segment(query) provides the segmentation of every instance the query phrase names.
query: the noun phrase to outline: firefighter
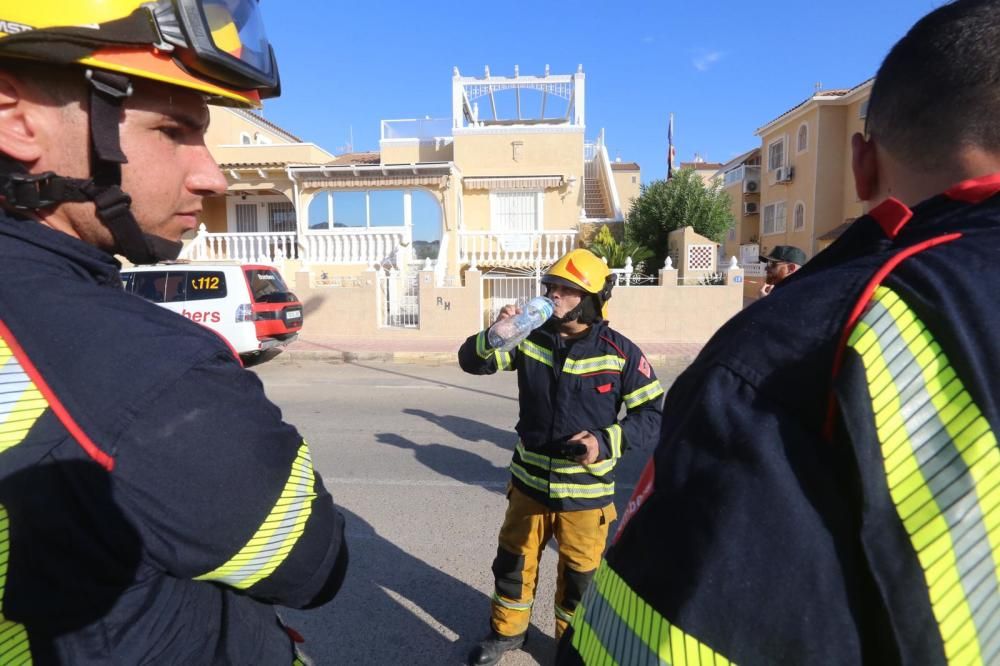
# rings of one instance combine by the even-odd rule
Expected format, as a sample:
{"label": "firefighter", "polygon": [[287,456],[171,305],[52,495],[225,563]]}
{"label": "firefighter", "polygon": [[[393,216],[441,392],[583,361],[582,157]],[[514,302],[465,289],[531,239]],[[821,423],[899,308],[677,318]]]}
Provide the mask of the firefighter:
{"label": "firefighter", "polygon": [[[559,553],[555,608],[556,638],[565,630],[602,556],[611,522],[617,517],[613,502],[615,465],[627,448],[651,445],[659,428],[663,390],[644,354],[635,344],[608,326],[603,314],[615,280],[603,261],[588,250],[575,249],[558,260],[541,279],[554,303],[553,316],[509,353],[489,347],[487,330],[469,337],[457,352],[462,369],[472,374],[492,374],[498,370],[517,371],[520,411],[508,493],[508,506],[492,568],[495,579],[489,635],[470,652],[469,664],[496,664],[505,652],[524,645],[536,588],[539,562],[548,540],[555,537]],[[509,304],[499,312],[498,321],[520,311]],[[623,403],[627,411],[625,418],[617,419]]]}
{"label": "firefighter", "polygon": [[872,85],[866,131],[852,136],[854,184],[859,198],[873,206],[834,243],[784,282],[771,296],[750,306],[723,327],[670,389],[659,445],[613,542],[559,647],[558,664],[732,663],[749,664],[1000,664],[1000,456],[996,436],[1000,423],[1000,336],[1000,116],[1000,0],[961,0],[941,6],[920,20],[887,54]]}
{"label": "firefighter", "polygon": [[294,633],[282,627],[273,605],[310,608],[334,597],[348,565],[343,519],[313,468],[308,445],[265,396],[261,384],[211,331],[123,291],[116,253],[138,264],[176,258],[182,234],[194,228],[203,197],[224,192],[227,184],[204,144],[209,103],[251,108],[278,92],[278,71],[261,22],[257,0],[92,0],[0,3],[0,621],[0,664],[291,664],[297,660]]}

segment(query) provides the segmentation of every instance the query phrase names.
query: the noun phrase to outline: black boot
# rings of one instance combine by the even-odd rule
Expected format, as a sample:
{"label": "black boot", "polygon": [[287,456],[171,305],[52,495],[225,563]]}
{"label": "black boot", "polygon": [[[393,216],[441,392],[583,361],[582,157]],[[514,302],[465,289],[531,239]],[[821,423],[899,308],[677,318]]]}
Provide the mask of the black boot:
{"label": "black boot", "polygon": [[522,647],[526,642],[527,632],[512,636],[502,636],[491,630],[490,634],[473,648],[469,655],[468,666],[493,666],[499,662],[505,652]]}

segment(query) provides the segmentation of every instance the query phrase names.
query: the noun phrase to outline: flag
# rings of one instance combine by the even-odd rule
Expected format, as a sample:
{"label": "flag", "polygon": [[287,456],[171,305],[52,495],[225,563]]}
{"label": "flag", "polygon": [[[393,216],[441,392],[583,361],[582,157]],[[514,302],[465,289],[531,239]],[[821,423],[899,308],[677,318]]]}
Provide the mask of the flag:
{"label": "flag", "polygon": [[667,178],[668,180],[672,178],[675,158],[675,149],[673,143],[674,114],[672,112],[669,117],[668,134],[668,144],[667,167]]}

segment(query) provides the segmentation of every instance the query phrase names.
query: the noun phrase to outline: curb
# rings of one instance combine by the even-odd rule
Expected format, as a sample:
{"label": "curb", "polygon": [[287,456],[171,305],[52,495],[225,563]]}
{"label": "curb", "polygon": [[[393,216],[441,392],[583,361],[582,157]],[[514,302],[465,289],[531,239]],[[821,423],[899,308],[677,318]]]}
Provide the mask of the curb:
{"label": "curb", "polygon": [[[402,364],[446,365],[457,365],[457,353],[452,351],[445,352],[437,351],[355,351],[331,349],[308,350],[284,349],[270,361],[280,363],[290,363],[298,361],[323,361],[336,363],[376,362]],[[659,374],[677,374],[693,362],[695,355],[685,354],[646,354],[649,362]]]}

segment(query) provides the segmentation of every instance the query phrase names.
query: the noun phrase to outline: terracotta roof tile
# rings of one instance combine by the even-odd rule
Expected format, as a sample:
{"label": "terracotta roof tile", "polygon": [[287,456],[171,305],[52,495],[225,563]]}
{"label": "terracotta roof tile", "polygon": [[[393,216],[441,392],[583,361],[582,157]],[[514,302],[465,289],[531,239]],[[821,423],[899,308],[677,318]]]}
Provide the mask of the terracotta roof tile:
{"label": "terracotta roof tile", "polygon": [[380,152],[358,152],[346,153],[336,157],[336,159],[329,163],[328,166],[335,166],[356,165],[360,166],[367,165],[378,165],[381,163],[380,158]]}
{"label": "terracotta roof tile", "polygon": [[620,170],[623,171],[635,171],[640,170],[639,164],[635,162],[611,162],[611,169],[614,171]]}

